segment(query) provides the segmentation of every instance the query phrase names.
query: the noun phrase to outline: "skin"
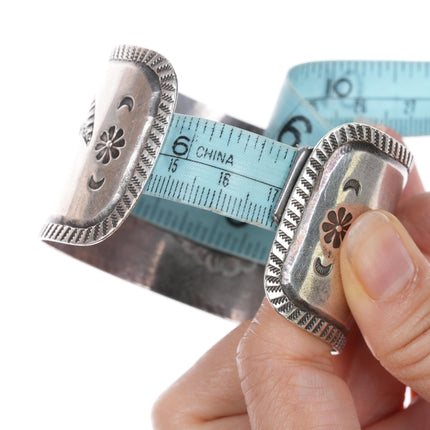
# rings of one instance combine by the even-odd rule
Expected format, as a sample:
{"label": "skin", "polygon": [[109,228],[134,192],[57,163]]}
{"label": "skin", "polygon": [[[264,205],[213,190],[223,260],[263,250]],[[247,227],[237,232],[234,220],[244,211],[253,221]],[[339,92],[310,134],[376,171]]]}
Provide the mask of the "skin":
{"label": "skin", "polygon": [[[343,429],[393,430],[408,429],[430,429],[430,193],[425,193],[415,168],[411,173],[395,215],[380,211],[370,211],[354,221],[342,244],[340,261],[343,287],[354,321],[344,353],[332,357],[329,347],[315,337],[289,323],[274,311],[265,298],[253,320],[241,324],[211,349],[158,399],[153,410],[154,428],[158,430],[285,429]],[[407,385],[412,389],[412,401],[407,409],[402,408]]]}

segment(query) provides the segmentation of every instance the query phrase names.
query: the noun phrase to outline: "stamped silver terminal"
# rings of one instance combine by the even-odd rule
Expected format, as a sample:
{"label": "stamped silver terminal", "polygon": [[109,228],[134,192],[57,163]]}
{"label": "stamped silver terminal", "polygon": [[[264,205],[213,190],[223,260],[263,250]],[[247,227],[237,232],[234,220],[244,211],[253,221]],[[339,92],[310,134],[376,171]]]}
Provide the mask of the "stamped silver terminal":
{"label": "stamped silver terminal", "polygon": [[338,259],[341,244],[353,220],[369,209],[381,209],[392,211],[396,206],[407,179],[408,172],[413,162],[413,157],[406,147],[382,131],[367,125],[352,123],[334,129],[317,144],[302,166],[296,179],[287,203],[282,214],[266,267],[264,281],[266,296],[277,312],[292,322],[331,345],[334,351],[340,352],[344,347],[351,319],[341,284]]}
{"label": "stamped silver terminal", "polygon": [[62,202],[57,212],[44,227],[41,234],[42,238],[46,240],[77,245],[90,245],[101,241],[113,233],[129,214],[142,192],[154,165],[165,137],[177,101],[177,79],[172,65],[162,56],[151,50],[130,46],[119,46],[114,51],[110,59],[105,81],[90,110],[88,117],[81,130],[82,139],[77,164],[70,179]]}

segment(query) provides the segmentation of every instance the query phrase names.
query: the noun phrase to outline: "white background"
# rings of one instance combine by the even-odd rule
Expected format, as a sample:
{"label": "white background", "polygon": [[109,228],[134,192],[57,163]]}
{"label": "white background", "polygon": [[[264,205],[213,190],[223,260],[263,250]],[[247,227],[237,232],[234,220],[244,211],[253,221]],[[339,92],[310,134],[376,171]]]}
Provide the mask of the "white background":
{"label": "white background", "polygon": [[[150,410],[154,399],[205,351],[233,327],[233,323],[177,303],[73,260],[38,240],[38,233],[58,192],[58,180],[76,145],[80,144],[78,130],[103,74],[111,49],[120,42],[152,48],[169,58],[178,73],[180,91],[222,111],[262,127],[266,126],[287,70],[298,63],[315,60],[354,59],[428,60],[428,10],[420,10],[420,2],[408,1],[392,9],[392,2],[299,1],[295,2],[175,1],[81,1],[64,2],[40,0],[3,3],[1,14],[1,153],[0,366],[0,429],[151,429]],[[430,138],[409,140],[425,178],[426,188],[430,190],[430,176],[427,166],[430,155]]]}

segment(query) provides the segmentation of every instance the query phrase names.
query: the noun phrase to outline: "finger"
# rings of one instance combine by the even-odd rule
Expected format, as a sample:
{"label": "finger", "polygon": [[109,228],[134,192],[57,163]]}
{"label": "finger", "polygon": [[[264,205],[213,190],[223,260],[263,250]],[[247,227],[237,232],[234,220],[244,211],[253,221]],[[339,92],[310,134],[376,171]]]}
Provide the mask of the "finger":
{"label": "finger", "polygon": [[406,409],[401,411],[369,427],[366,427],[365,430],[407,430],[411,429],[430,430],[430,405],[422,399],[420,399]]}
{"label": "finger", "polygon": [[335,374],[329,347],[318,339],[292,324],[274,311],[269,303],[265,298],[258,312],[239,344],[237,358],[238,368],[252,429],[272,429],[289,428],[297,430],[315,428],[322,429],[360,429],[351,394],[345,382]]}
{"label": "finger", "polygon": [[412,239],[400,222],[392,215],[383,211],[369,211],[360,216],[353,224],[348,232],[341,250],[341,272],[346,297],[353,315],[369,347],[375,356],[388,371],[406,385],[410,386],[424,398],[430,401],[430,265],[414,243]]}
{"label": "finger", "polygon": [[241,338],[248,327],[249,322],[242,324],[226,336],[202,357],[198,362],[163,394],[154,405],[152,415],[154,428],[158,430],[181,429],[193,429],[210,430],[230,428],[241,430],[250,429],[249,421],[246,411],[246,407],[240,385],[235,358],[237,346]]}
{"label": "finger", "polygon": [[369,425],[377,421],[402,409],[405,393],[405,386],[384,369],[368,349],[356,324],[354,324],[348,336],[348,340],[343,353],[334,357],[335,372],[345,380],[352,394],[361,426]]}
{"label": "finger", "polygon": [[402,201],[396,211],[396,215],[407,230],[416,244],[425,255],[430,255],[430,192],[411,196],[407,199]]}

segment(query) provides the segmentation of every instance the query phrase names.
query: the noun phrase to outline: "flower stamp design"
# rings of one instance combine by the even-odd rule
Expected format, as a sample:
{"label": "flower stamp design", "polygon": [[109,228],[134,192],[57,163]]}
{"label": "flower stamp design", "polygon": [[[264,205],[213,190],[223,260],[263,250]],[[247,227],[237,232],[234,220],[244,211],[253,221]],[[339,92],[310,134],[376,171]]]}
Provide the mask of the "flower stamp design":
{"label": "flower stamp design", "polygon": [[103,131],[100,136],[100,140],[95,147],[95,151],[97,152],[96,159],[104,164],[108,164],[111,159],[117,159],[120,155],[120,148],[124,147],[126,143],[123,137],[124,133],[121,128],[117,129],[116,126],[111,126],[108,131]]}
{"label": "flower stamp design", "polygon": [[345,208],[341,207],[338,211],[330,210],[327,215],[328,222],[322,222],[322,230],[326,233],[324,236],[324,240],[327,244],[332,243],[334,248],[339,248],[344,237],[351,224],[353,217],[351,213],[347,212]]}

